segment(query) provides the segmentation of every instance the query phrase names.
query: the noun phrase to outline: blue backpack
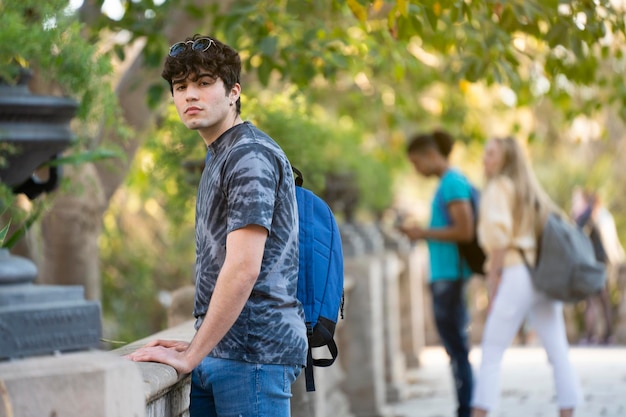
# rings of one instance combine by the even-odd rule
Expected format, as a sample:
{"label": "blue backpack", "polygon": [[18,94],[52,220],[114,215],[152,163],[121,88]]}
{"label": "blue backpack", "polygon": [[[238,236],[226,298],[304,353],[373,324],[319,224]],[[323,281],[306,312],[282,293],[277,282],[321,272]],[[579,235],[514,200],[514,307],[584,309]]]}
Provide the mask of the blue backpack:
{"label": "blue backpack", "polygon": [[[301,172],[294,168],[299,221],[299,273],[297,297],[303,305],[308,338],[308,348],[307,365],[305,371],[307,391],[315,391],[315,386],[312,366],[326,367],[333,364],[338,354],[337,346],[333,338],[340,310],[343,319],[343,284],[344,278],[342,244],[338,227],[331,209],[324,201],[309,190],[302,187],[303,179]],[[312,355],[312,348],[324,347],[328,348],[332,358],[315,359]]]}

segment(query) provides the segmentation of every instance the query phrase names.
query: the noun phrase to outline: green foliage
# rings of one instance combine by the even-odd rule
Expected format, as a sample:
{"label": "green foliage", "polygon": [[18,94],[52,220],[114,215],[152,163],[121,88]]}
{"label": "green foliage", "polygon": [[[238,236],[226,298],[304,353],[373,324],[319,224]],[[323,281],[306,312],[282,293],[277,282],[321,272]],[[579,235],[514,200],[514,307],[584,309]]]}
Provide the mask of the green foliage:
{"label": "green foliage", "polygon": [[74,153],[72,154],[59,157],[44,164],[44,166],[49,166],[78,165],[90,162],[95,162],[113,158],[119,158],[124,157],[120,151],[116,150],[101,148],[97,148],[97,149]]}
{"label": "green foliage", "polygon": [[327,174],[355,173],[355,180],[360,192],[360,208],[369,211],[378,211],[387,207],[391,201],[391,173],[390,152],[384,150],[380,144],[367,144],[368,133],[347,116],[339,117],[329,113],[319,106],[309,105],[300,93],[274,95],[267,99],[254,98],[246,104],[246,115],[280,144],[293,165],[303,172],[306,186],[322,196],[325,191]]}
{"label": "green foliage", "polygon": [[96,45],[85,40],[80,32],[82,28],[75,16],[68,8],[68,0],[52,0],[44,2],[34,0],[0,1],[0,42],[3,46],[0,52],[0,79],[10,84],[17,83],[22,70],[26,69],[37,73],[42,80],[55,83],[65,95],[77,98],[80,103],[78,116],[82,119],[87,119],[89,112],[94,106],[96,101],[102,98],[105,85],[104,81],[112,71],[108,58],[99,54]]}
{"label": "green foliage", "polygon": [[[508,85],[518,95],[517,106],[529,105],[545,97],[558,102],[569,119],[582,112],[589,113],[599,102],[626,102],[626,90],[618,87],[623,81],[623,71],[609,71],[608,66],[624,68],[619,43],[624,40],[624,13],[608,0],[595,2],[577,1],[564,3],[555,1],[498,2],[490,0],[468,2],[431,0],[385,2],[381,1],[313,2],[291,1],[277,2],[267,1],[238,1],[224,14],[214,14],[215,33],[242,51],[247,63],[247,72],[255,71],[262,84],[269,85],[274,74],[306,90],[319,77],[334,83],[347,74],[353,76],[361,72],[375,76],[376,83],[400,87],[408,76],[413,82],[406,82],[416,95],[425,86],[438,82],[454,85],[461,81]],[[595,86],[594,94],[579,94],[582,86]],[[423,53],[412,53],[416,49],[431,55],[436,62],[426,62]],[[411,110],[398,102],[396,108],[400,113]],[[548,84],[547,91],[537,88],[538,83]],[[373,94],[378,95],[384,90],[374,86]]]}
{"label": "green foliage", "polygon": [[[3,226],[0,230],[0,247],[4,247],[4,241],[9,231],[10,225],[11,225],[11,221],[9,220],[6,225]],[[0,215],[4,214],[5,213],[0,213]]]}
{"label": "green foliage", "polygon": [[0,50],[0,81],[11,85],[20,81],[26,71],[36,76],[41,85],[49,84],[50,90],[75,99],[79,102],[77,115],[80,121],[72,126],[79,139],[74,145],[74,156],[60,159],[52,164],[75,163],[97,160],[111,156],[106,150],[96,149],[93,138],[98,130],[104,126],[113,127],[123,136],[128,134],[124,124],[119,121],[119,107],[111,85],[111,75],[113,71],[109,57],[100,53],[96,44],[84,38],[82,31],[84,27],[80,24],[74,11],[70,9],[67,0],[52,0],[44,2],[34,0],[0,1],[0,42],[3,46]]}
{"label": "green foliage", "polygon": [[[623,86],[623,67],[624,61],[620,45],[625,35],[624,14],[611,0],[561,2],[556,0],[542,1],[498,1],[398,0],[387,2],[381,0],[317,1],[287,0],[278,2],[271,0],[240,0],[224,5],[212,1],[198,7],[181,0],[158,1],[122,1],[127,12],[116,22],[103,16],[89,25],[95,37],[102,29],[128,32],[132,41],[140,38],[146,41],[143,61],[150,66],[159,66],[167,47],[161,29],[173,11],[185,10],[190,17],[189,35],[211,28],[211,33],[240,50],[247,74],[254,74],[261,85],[270,86],[277,77],[284,83],[292,83],[306,92],[328,83],[365,92],[355,76],[361,73],[376,81],[371,90],[364,93],[373,101],[379,101],[389,88],[401,93],[408,86],[414,97],[437,82],[452,86],[464,81],[508,86],[516,92],[519,107],[547,98],[558,104],[569,120],[579,113],[590,113],[601,103],[626,103],[626,90]],[[401,125],[405,114],[415,111],[415,101],[397,99],[396,104],[382,109],[387,120]],[[157,104],[165,89],[159,86],[150,90],[150,101]],[[580,92],[583,86],[597,86],[593,94]],[[121,45],[113,47],[119,56],[125,56]],[[537,87],[547,83],[547,89]]]}
{"label": "green foliage", "polygon": [[4,184],[0,183],[0,248],[4,248],[6,239],[9,234],[12,222],[11,213],[15,199],[15,197],[10,189]]}
{"label": "green foliage", "polygon": [[47,203],[41,199],[32,202],[29,208],[21,207],[16,204],[16,198],[11,189],[4,184],[0,183],[0,248],[13,248],[18,241],[23,238],[26,233],[35,222],[39,220],[41,216],[48,207]]}
{"label": "green foliage", "polygon": [[[162,291],[171,291],[181,286],[193,283],[194,238],[193,229],[193,210],[187,211],[187,220],[176,225],[172,224],[168,216],[174,213],[165,213],[154,199],[142,201],[129,188],[129,192],[117,195],[104,219],[104,230],[100,240],[103,294],[102,299],[103,315],[105,323],[116,323],[112,330],[107,331],[108,336],[128,343],[156,332],[165,327],[165,309],[159,300]],[[154,190],[160,185],[155,183]]]}
{"label": "green foliage", "polygon": [[[483,140],[490,129],[485,117],[511,110],[495,99],[498,86],[510,86],[517,107],[531,107],[547,98],[559,110],[557,130],[581,112],[591,113],[612,102],[626,103],[621,47],[624,37],[623,15],[606,0],[565,2],[547,1],[379,1],[238,0],[223,9],[217,1],[194,7],[181,0],[169,0],[158,5],[149,0],[123,1],[127,11],[119,22],[103,18],[90,26],[95,37],[102,29],[128,31],[132,40],[145,39],[144,63],[158,67],[167,49],[161,30],[171,11],[186,10],[190,18],[189,35],[199,32],[212,34],[239,50],[244,62],[244,114],[279,142],[295,165],[304,172],[307,186],[322,193],[327,173],[354,172],[361,192],[363,209],[377,212],[390,204],[393,176],[404,166],[404,139],[407,133],[442,125],[471,146]],[[198,172],[189,167],[203,162],[205,150],[197,134],[183,127],[170,106],[159,129],[140,150],[124,191],[127,198],[113,202],[102,240],[105,287],[105,313],[122,323],[133,318],[133,310],[152,311],[162,320],[162,311],[156,302],[158,288],[170,288],[189,279],[187,268],[193,257],[193,209]],[[565,204],[570,185],[553,173],[542,173],[561,204]],[[155,329],[156,323],[144,317],[130,324],[124,334],[144,335]],[[511,132],[534,135],[536,144],[553,143],[519,120],[510,123]],[[147,92],[152,106],[162,102],[166,89],[160,80]],[[486,97],[476,97],[471,88],[479,86]],[[123,58],[125,45],[116,45],[114,51]],[[616,42],[607,43],[603,33],[611,33]],[[170,280],[160,269],[166,261]],[[553,161],[546,157],[545,166],[554,167]],[[130,304],[126,297],[137,292]],[[149,237],[141,237],[144,228]]]}
{"label": "green foliage", "polygon": [[[113,70],[108,56],[100,54],[97,44],[90,42],[83,37],[83,28],[73,11],[69,9],[67,0],[52,0],[44,2],[33,0],[0,1],[0,42],[3,46],[0,50],[0,81],[10,85],[20,82],[25,72],[35,75],[42,85],[46,84],[63,95],[75,98],[79,103],[77,115],[79,122],[72,126],[79,140],[74,142],[72,155],[61,157],[47,164],[51,166],[86,163],[121,156],[115,152],[97,147],[92,138],[102,126],[113,127],[123,136],[129,134],[124,124],[119,122],[119,107],[109,79]],[[11,236],[5,236],[4,246],[12,247],[40,217],[47,206],[44,197],[40,197],[28,213],[14,206],[11,191],[3,187],[2,203],[7,209],[6,217],[10,217],[15,231]],[[0,150],[8,152],[10,144],[0,142]],[[0,164],[6,163],[0,155]]]}

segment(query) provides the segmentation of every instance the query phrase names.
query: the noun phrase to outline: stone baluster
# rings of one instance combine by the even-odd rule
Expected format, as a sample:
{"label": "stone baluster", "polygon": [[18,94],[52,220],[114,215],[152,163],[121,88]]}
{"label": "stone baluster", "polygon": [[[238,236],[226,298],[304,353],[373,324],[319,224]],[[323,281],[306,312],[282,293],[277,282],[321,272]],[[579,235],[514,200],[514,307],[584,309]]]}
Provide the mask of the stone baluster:
{"label": "stone baluster", "polygon": [[[348,397],[343,389],[346,373],[343,366],[343,360],[344,352],[340,346],[337,358],[331,367],[314,367],[314,374],[316,391],[307,393],[304,375],[301,375],[292,387],[291,417],[325,417],[329,416],[338,417],[353,417]],[[341,319],[337,323],[335,338],[338,346],[346,345],[341,341],[345,338],[343,328],[351,324]],[[351,298],[351,290],[355,284],[352,276],[344,276],[344,293],[347,301]]]}
{"label": "stone baluster", "polygon": [[406,265],[405,269],[401,273],[399,282],[401,298],[401,315],[403,322],[401,331],[402,337],[402,344],[408,368],[420,367],[420,354],[426,343],[425,328],[425,323],[426,317],[424,312],[426,295],[425,294],[425,258],[426,254],[417,250],[415,246],[409,245],[409,247],[401,251],[400,255]]}
{"label": "stone baluster", "polygon": [[400,277],[407,267],[400,254],[408,249],[408,242],[405,238],[392,230],[381,226],[379,230],[384,240],[384,319],[385,354],[387,390],[387,400],[392,403],[406,399],[408,393],[407,388],[407,362],[403,348],[402,331],[403,324],[401,306]]}
{"label": "stone baluster", "polygon": [[389,415],[386,403],[385,352],[383,320],[383,273],[384,263],[381,257],[383,243],[380,234],[367,226],[351,224],[344,224],[341,228],[344,250],[344,264],[346,275],[354,277],[354,287],[351,291],[345,307],[345,315],[347,323],[342,330],[339,350],[343,353],[342,362],[346,371],[344,389],[350,399],[351,409],[356,417],[385,417]]}

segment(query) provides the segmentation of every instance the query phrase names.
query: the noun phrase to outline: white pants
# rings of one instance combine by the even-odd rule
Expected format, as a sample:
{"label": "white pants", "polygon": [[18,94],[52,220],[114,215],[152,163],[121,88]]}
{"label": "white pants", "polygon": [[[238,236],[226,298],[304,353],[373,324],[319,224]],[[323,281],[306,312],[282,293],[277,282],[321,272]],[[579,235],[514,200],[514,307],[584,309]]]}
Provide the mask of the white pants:
{"label": "white pants", "polygon": [[485,410],[492,410],[497,406],[500,395],[500,368],[503,354],[514,338],[527,316],[532,326],[542,343],[553,368],[558,407],[562,409],[574,408],[580,402],[581,394],[579,383],[568,357],[568,347],[562,309],[562,303],[548,298],[534,289],[528,270],[522,265],[516,265],[504,269],[499,287],[487,319],[482,340],[482,358],[473,397],[473,407]]}

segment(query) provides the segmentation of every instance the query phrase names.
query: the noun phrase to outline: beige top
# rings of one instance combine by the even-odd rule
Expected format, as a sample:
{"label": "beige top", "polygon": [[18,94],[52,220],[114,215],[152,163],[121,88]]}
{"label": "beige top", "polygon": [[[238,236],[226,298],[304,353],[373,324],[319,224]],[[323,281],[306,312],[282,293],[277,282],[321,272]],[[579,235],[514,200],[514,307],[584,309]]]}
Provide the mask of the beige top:
{"label": "beige top", "polygon": [[524,263],[519,251],[519,247],[525,251],[527,261],[534,265],[536,244],[534,228],[526,222],[522,224],[521,219],[513,219],[513,212],[516,202],[513,182],[507,177],[502,176],[489,180],[481,196],[477,233],[479,242],[487,257],[485,268],[489,270],[490,255],[495,249],[508,248],[504,261],[505,267]]}

